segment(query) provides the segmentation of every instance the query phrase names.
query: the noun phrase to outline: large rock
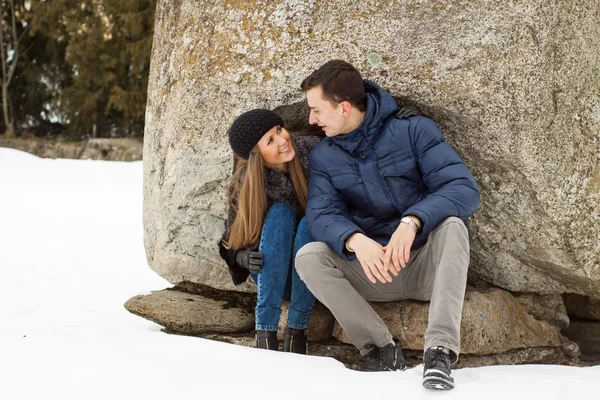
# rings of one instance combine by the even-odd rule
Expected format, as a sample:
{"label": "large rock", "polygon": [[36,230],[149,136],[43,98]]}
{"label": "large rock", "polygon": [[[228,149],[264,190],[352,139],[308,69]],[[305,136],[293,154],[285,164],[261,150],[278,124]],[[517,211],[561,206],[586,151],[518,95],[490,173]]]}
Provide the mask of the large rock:
{"label": "large rock", "polygon": [[[545,321],[539,321],[530,316],[517,299],[504,290],[495,289],[483,292],[468,290],[465,297],[461,325],[461,353],[475,355],[501,354],[520,349],[547,347],[561,348],[565,345],[565,350],[576,355],[577,348],[571,343],[566,343],[561,339],[558,330]],[[370,303],[389,328],[393,336],[399,338],[403,348],[422,351],[424,347],[424,335],[427,328],[429,302],[403,301],[391,303]],[[333,335],[343,342],[350,343],[349,339],[340,326],[336,324]]]}
{"label": "large rock", "polygon": [[259,1],[159,1],[157,5],[144,141],[144,221],[146,254],[151,268],[173,283],[189,280],[221,289],[253,291],[251,284],[233,288],[215,244],[223,232],[226,209],[225,190],[234,163],[225,132],[236,116],[253,107],[279,108],[291,125],[307,117],[299,85],[303,78],[327,60],[342,57],[357,66],[366,77],[379,83],[403,103],[417,105],[438,123],[446,136],[472,170],[482,190],[482,207],[470,223],[473,236],[471,276],[513,291],[547,294],[569,292],[600,298],[600,166],[598,162],[600,128],[599,63],[600,14],[596,0],[557,1],[527,0],[518,2],[426,1],[370,2],[277,0]]}

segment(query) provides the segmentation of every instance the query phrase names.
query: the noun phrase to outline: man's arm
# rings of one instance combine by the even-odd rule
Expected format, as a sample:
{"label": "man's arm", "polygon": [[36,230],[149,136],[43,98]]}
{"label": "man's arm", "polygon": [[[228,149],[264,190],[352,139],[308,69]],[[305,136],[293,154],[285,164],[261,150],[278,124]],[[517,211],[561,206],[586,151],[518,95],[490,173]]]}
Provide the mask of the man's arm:
{"label": "man's arm", "polygon": [[424,234],[428,234],[434,229],[445,219],[452,216],[465,219],[473,215],[480,205],[480,193],[476,182],[472,174],[455,151],[445,140],[435,123],[427,118],[419,118],[410,137],[417,156],[417,161],[425,183],[430,193],[425,199],[407,209],[402,216],[417,216],[422,223],[421,228]]}
{"label": "man's arm", "polygon": [[[340,257],[350,261],[358,259],[368,279],[374,283],[378,280],[383,283],[393,281],[388,272],[383,270],[383,255],[382,246],[365,235],[361,228],[356,225],[350,218],[344,198],[333,185],[329,177],[319,165],[314,152],[310,156],[309,166],[310,174],[306,213],[307,221],[314,240],[326,242]],[[354,247],[347,247],[350,243],[350,236]]]}
{"label": "man's arm", "polygon": [[344,198],[333,185],[328,175],[320,166],[315,156],[317,152],[311,152],[309,162],[309,170],[310,176],[307,199],[306,216],[308,224],[313,238],[317,241],[321,241],[325,242],[339,255],[343,258],[350,261],[355,260],[355,255],[347,251],[345,247],[345,243],[349,236],[356,232],[364,233],[351,219]]}

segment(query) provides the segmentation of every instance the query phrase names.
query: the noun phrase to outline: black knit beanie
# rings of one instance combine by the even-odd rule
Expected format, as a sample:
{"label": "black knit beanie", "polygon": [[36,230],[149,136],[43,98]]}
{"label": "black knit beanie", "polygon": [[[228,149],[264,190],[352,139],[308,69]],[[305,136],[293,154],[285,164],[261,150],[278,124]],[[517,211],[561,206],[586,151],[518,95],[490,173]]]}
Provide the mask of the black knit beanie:
{"label": "black knit beanie", "polygon": [[272,111],[264,109],[255,109],[244,113],[237,118],[233,123],[228,133],[230,145],[234,153],[240,157],[247,160],[251,151],[262,137],[266,133],[272,128],[277,125],[283,126],[283,120],[276,114]]}

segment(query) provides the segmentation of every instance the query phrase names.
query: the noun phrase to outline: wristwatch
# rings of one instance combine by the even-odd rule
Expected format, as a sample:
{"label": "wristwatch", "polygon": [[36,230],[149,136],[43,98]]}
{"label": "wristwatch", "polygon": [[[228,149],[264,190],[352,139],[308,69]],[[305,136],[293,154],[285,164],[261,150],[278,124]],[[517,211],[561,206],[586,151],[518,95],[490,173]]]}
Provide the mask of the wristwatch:
{"label": "wristwatch", "polygon": [[417,225],[411,218],[407,217],[403,217],[401,220],[401,223],[405,223],[407,224],[414,230],[415,234],[417,234],[419,230],[419,228]]}

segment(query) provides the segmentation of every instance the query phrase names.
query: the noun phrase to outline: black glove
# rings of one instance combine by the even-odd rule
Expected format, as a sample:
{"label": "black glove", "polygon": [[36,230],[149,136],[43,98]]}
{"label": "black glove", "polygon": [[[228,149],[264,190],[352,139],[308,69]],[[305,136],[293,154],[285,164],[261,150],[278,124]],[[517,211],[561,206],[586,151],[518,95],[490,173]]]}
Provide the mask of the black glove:
{"label": "black glove", "polygon": [[413,106],[404,106],[397,112],[396,117],[398,119],[406,119],[415,116],[421,116],[423,115],[417,107]]}
{"label": "black glove", "polygon": [[241,266],[245,268],[253,274],[257,274],[260,270],[263,264],[263,253],[250,250],[239,250],[236,256],[236,262]]}

